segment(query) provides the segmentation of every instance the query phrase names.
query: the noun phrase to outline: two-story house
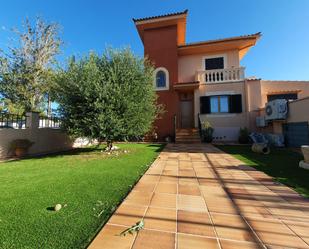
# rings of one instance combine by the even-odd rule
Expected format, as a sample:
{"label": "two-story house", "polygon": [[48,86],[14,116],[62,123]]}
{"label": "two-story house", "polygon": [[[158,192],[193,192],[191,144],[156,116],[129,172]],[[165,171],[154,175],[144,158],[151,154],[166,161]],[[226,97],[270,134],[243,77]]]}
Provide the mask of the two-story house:
{"label": "two-story house", "polygon": [[217,140],[237,140],[240,127],[245,127],[256,131],[255,120],[269,98],[284,97],[295,99],[309,96],[309,82],[271,82],[253,78],[249,79],[245,78],[245,68],[240,65],[242,59],[261,37],[261,33],[235,37],[191,43],[186,43],[186,27],[188,10],[182,12],[138,19],[133,19],[144,46],[144,53],[155,65],[154,86],[158,96],[158,102],[164,105],[166,111],[162,117],[156,121],[155,125],[157,134],[161,140],[168,136],[174,136],[176,130],[182,133],[186,130],[194,132],[198,126],[199,118],[203,121],[207,119],[215,129],[214,136]]}

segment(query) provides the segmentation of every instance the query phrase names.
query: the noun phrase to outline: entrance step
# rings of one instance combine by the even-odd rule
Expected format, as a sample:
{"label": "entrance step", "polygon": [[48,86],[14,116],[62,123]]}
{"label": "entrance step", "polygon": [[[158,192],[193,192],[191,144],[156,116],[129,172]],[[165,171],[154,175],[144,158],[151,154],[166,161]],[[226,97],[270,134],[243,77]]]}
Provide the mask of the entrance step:
{"label": "entrance step", "polygon": [[201,141],[198,129],[194,128],[189,128],[191,129],[177,129],[176,131],[176,135],[175,142],[178,143],[201,143]]}

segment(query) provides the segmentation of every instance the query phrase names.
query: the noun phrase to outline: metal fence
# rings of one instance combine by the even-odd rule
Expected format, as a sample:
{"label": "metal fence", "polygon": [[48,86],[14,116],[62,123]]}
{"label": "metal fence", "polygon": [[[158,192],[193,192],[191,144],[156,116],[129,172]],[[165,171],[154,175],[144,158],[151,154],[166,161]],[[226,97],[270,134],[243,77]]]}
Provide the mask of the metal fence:
{"label": "metal fence", "polygon": [[27,117],[24,115],[20,115],[4,113],[0,113],[0,129],[8,128],[9,129],[25,129],[26,127],[26,121]]}
{"label": "metal fence", "polygon": [[59,129],[61,124],[61,120],[58,117],[52,116],[51,117],[41,116],[39,120],[39,128],[54,128]]}

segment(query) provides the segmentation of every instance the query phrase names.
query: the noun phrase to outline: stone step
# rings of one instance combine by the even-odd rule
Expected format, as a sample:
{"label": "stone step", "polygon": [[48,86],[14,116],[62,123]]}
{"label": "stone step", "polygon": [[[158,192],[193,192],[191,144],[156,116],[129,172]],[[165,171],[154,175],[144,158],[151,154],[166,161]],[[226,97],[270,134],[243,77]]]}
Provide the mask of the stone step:
{"label": "stone step", "polygon": [[176,137],[175,142],[178,143],[201,143],[200,135],[199,134],[199,130],[195,128],[190,128],[192,129],[177,129],[176,132]]}
{"label": "stone step", "polygon": [[177,129],[176,134],[196,134],[200,132],[198,131],[184,130],[178,130]]}
{"label": "stone step", "polygon": [[200,139],[200,136],[176,136],[176,140],[179,139],[189,140],[190,139]]}
{"label": "stone step", "polygon": [[202,142],[199,140],[192,140],[194,141],[190,140],[176,140],[176,143],[180,144],[178,143],[189,144],[198,144]]}

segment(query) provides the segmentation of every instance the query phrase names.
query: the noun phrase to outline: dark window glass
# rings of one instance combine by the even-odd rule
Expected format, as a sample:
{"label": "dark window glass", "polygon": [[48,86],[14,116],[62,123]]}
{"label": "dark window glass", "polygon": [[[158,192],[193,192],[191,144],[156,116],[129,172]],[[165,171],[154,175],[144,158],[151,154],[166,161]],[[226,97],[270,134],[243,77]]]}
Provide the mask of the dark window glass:
{"label": "dark window glass", "polygon": [[237,94],[233,95],[230,95],[229,98],[229,112],[232,113],[242,113],[242,98],[241,94]]}
{"label": "dark window glass", "polygon": [[205,59],[205,70],[206,70],[223,69],[224,67],[224,58],[222,57],[216,57],[218,58],[213,58]]}
{"label": "dark window glass", "polygon": [[295,100],[298,99],[297,93],[291,93],[289,94],[278,94],[268,95],[267,97],[269,102],[270,101],[278,99]]}
{"label": "dark window glass", "polygon": [[210,97],[208,96],[201,96],[200,99],[200,113],[202,114],[206,114],[210,113]]}
{"label": "dark window glass", "polygon": [[156,87],[160,88],[165,87],[166,87],[166,75],[164,71],[161,70],[157,72],[156,75]]}

